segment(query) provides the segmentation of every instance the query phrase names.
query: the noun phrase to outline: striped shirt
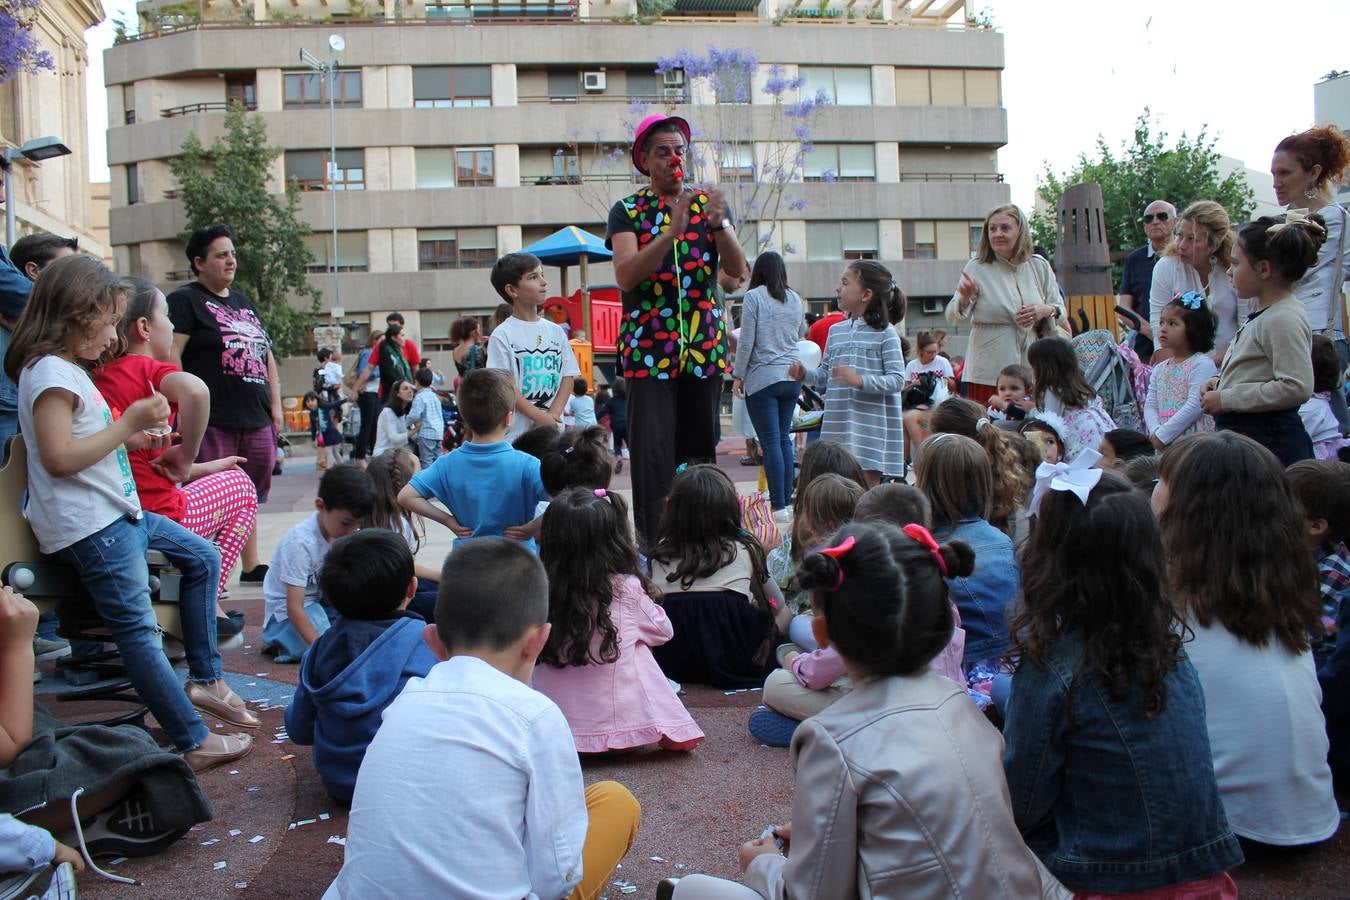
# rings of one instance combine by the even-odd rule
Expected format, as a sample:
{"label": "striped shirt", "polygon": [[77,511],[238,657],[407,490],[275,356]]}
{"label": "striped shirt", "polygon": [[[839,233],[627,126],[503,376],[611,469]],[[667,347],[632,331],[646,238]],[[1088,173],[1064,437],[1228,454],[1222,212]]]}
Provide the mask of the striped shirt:
{"label": "striped shirt", "polygon": [[[872,329],[860,317],[837,323],[830,328],[821,368],[806,373],[809,384],[827,384],[821,439],[841,444],[851,451],[864,469],[896,476],[903,475],[903,419],[900,393],[904,384],[904,363],[898,336],[893,328]],[[830,375],[834,366],[849,366],[862,377],[862,386],[854,389]]]}

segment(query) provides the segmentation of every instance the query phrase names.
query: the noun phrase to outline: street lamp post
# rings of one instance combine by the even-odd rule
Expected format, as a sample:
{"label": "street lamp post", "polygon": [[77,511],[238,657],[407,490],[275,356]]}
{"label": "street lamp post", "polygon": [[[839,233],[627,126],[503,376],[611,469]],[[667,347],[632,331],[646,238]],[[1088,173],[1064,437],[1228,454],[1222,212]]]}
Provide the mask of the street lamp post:
{"label": "street lamp post", "polygon": [[[335,307],[341,309],[340,288],[338,273],[338,238],[336,184],[338,169],[336,159],[335,95],[337,90],[338,62],[336,58],[330,62],[321,60],[302,48],[299,54],[303,62],[312,69],[322,74],[328,85],[328,101],[330,116],[330,154],[327,171],[327,179],[330,196],[332,247],[330,265],[332,276]],[[334,34],[329,36],[328,43],[335,54],[345,50],[345,40],[339,35]]]}
{"label": "street lamp post", "polygon": [[4,189],[6,228],[6,247],[12,246],[15,240],[16,226],[16,201],[13,180],[13,163],[21,157],[35,162],[71,154],[71,150],[59,139],[52,135],[31,140],[16,148],[7,148],[3,150]]}

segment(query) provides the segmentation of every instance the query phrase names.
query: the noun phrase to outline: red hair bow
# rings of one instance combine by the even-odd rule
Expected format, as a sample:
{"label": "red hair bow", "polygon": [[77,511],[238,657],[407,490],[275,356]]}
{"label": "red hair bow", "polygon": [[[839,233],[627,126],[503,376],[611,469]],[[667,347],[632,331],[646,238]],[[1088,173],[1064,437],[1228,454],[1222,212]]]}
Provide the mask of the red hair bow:
{"label": "red hair bow", "polygon": [[937,542],[929,530],[920,524],[907,524],[902,529],[903,533],[927,549],[933,556],[944,578],[949,576],[947,566]]}
{"label": "red hair bow", "polygon": [[[823,548],[819,552],[834,559],[838,564],[853,549],[856,543],[855,537],[850,535],[835,547]],[[841,564],[836,581],[831,590],[836,593],[843,587],[845,576]]]}

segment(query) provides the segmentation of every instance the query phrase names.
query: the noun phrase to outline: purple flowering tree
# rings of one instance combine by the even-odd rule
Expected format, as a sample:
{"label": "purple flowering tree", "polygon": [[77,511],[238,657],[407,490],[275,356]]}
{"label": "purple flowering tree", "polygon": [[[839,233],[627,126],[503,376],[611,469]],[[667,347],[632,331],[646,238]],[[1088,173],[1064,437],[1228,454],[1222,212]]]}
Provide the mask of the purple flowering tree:
{"label": "purple flowering tree", "polygon": [[43,70],[54,70],[55,66],[53,58],[49,52],[41,48],[33,33],[33,27],[39,14],[40,0],[0,0],[0,84],[24,72],[34,74]]}
{"label": "purple flowering tree", "polygon": [[[769,67],[761,84],[757,56],[746,49],[709,46],[703,56],[683,49],[670,58],[658,59],[657,74],[683,70],[685,87],[668,91],[664,97],[632,97],[621,122],[622,134],[631,135],[637,124],[651,112],[678,114],[690,120],[693,144],[687,169],[691,182],[717,184],[724,190],[741,242],[753,253],[771,243],[783,214],[805,209],[805,201],[791,193],[791,185],[801,182],[803,158],[811,151],[811,122],[828,101],[827,95],[801,96],[803,79],[790,76],[778,66]],[[576,158],[578,170],[573,180],[582,199],[604,220],[620,183],[625,193],[636,184],[626,144],[578,133],[571,135],[567,152]]]}
{"label": "purple flowering tree", "polygon": [[[811,126],[816,115],[829,101],[824,92],[802,96],[803,78],[791,76],[778,65],[769,66],[761,83],[758,56],[744,48],[721,49],[711,44],[702,55],[685,50],[658,60],[657,73],[682,70],[688,90],[699,93],[702,103],[689,112],[693,138],[691,174],[697,181],[706,180],[723,188],[741,243],[753,253],[770,244],[785,212],[804,210],[806,201],[792,194],[791,186],[801,181],[804,158],[812,149]],[[792,246],[784,246],[788,253],[796,252]]]}

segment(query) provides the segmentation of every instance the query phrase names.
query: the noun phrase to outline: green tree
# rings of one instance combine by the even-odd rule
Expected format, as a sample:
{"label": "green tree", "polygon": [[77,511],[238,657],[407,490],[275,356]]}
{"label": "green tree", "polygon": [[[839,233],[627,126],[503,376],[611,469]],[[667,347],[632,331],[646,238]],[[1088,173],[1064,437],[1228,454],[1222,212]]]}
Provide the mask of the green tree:
{"label": "green tree", "polygon": [[1055,206],[1066,187],[1083,182],[1097,182],[1102,188],[1109,249],[1114,252],[1127,251],[1147,242],[1140,216],[1147,203],[1161,198],[1173,203],[1179,211],[1200,198],[1222,203],[1234,223],[1244,222],[1254,205],[1254,195],[1241,174],[1234,173],[1222,178],[1218,168],[1219,155],[1204,128],[1191,139],[1185,132],[1170,146],[1168,134],[1151,123],[1151,111],[1146,107],[1136,122],[1133,141],[1124,143],[1119,151],[1113,150],[1100,135],[1097,139],[1094,158],[1083,152],[1070,170],[1058,176],[1047,166],[1036,192],[1050,212],[1031,214],[1033,238],[1053,253],[1057,242],[1054,217]]}
{"label": "green tree", "polygon": [[225,119],[225,134],[206,149],[194,133],[183,142],[182,153],[171,161],[171,169],[178,182],[189,225],[182,239],[186,240],[194,229],[222,222],[232,229],[238,260],[235,286],[252,299],[271,338],[276,356],[292,355],[302,350],[319,309],[320,294],[306,279],[306,269],[315,259],[302,239],[312,231],[299,217],[299,188],[292,182],[281,197],[268,191],[270,167],[283,151],[267,145],[265,125],[257,115],[250,116],[238,102],[229,105]]}

